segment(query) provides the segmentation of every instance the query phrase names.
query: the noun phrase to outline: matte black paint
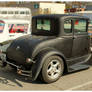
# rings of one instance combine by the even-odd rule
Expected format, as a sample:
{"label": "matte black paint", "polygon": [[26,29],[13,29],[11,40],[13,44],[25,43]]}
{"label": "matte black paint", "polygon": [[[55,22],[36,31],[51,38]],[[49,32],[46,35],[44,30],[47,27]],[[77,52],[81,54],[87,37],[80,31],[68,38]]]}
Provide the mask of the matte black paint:
{"label": "matte black paint", "polygon": [[[73,24],[72,25],[72,29],[73,33],[69,34],[66,34],[64,31],[64,20],[67,19],[85,19],[87,22],[86,31],[88,28],[88,21],[89,19],[85,17],[74,15],[62,15],[56,14],[54,15],[44,15],[34,16],[32,19],[32,36],[29,36],[14,40],[11,44],[7,50],[7,60],[10,60],[10,63],[13,59],[13,63],[17,64],[18,65],[28,66],[29,65],[25,62],[26,60],[26,58],[31,58],[35,63],[31,65],[32,76],[32,80],[35,80],[37,77],[41,69],[44,62],[45,61],[40,59],[42,59],[42,56],[47,57],[51,55],[55,55],[55,54],[63,58],[64,62],[67,67],[67,69],[65,69],[69,72],[77,70],[79,69],[88,67],[85,63],[86,62],[90,59],[91,56],[89,46],[90,48],[90,40],[87,32],[79,35],[75,34],[74,35]],[[50,19],[52,22],[52,28],[53,32],[52,34],[45,32],[44,33],[39,35],[39,33],[35,34],[36,30],[35,24],[36,26],[36,19],[39,19],[37,18],[42,19]],[[78,65],[81,65],[81,67],[82,68],[78,67]],[[85,67],[82,67],[83,64],[84,65],[85,64]],[[77,69],[75,67],[73,66],[77,66],[77,67]],[[39,57],[39,61],[38,59],[37,57]],[[81,64],[79,63],[81,62]]]}

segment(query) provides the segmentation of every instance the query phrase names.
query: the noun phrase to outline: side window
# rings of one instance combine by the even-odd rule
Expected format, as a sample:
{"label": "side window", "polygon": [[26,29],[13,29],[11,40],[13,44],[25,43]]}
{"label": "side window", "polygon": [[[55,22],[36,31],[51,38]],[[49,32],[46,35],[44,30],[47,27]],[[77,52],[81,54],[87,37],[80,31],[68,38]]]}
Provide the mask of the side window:
{"label": "side window", "polygon": [[15,14],[18,14],[20,12],[16,11],[15,10]]}
{"label": "side window", "polygon": [[13,14],[13,11],[8,11],[8,14]]}
{"label": "side window", "polygon": [[9,29],[9,33],[27,33],[28,28],[28,24],[10,24],[8,25]]}
{"label": "side window", "polygon": [[7,11],[2,11],[2,14],[7,14]]}
{"label": "side window", "polygon": [[5,23],[2,21],[0,21],[0,33],[2,33],[4,29]]}
{"label": "side window", "polygon": [[79,34],[82,33],[86,32],[86,22],[87,24],[86,20],[81,20],[83,19],[79,20],[78,19],[74,21],[74,32]]}
{"label": "side window", "polygon": [[72,33],[72,20],[65,20],[64,23],[64,32],[67,33]]}
{"label": "side window", "polygon": [[90,19],[88,27],[88,33],[91,37],[92,35],[92,21]]}
{"label": "side window", "polygon": [[25,11],[20,11],[20,14],[25,14]]}
{"label": "side window", "polygon": [[31,13],[28,11],[26,11],[26,14],[29,15]]}

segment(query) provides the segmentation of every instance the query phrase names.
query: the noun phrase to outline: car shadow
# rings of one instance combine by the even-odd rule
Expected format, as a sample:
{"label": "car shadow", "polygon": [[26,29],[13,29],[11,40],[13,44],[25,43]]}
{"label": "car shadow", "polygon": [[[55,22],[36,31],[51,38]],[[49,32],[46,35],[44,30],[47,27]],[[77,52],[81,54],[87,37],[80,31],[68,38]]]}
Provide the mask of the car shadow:
{"label": "car shadow", "polygon": [[[32,81],[28,78],[20,75],[16,73],[16,71],[9,66],[5,67],[7,68],[0,68],[0,83],[5,84],[11,86],[16,86],[16,85],[20,87],[24,87],[23,86],[22,82],[34,84],[47,84],[43,82],[38,78],[36,81]],[[82,71],[86,70],[89,68],[85,69],[84,69],[73,72],[69,73],[64,73],[63,76],[68,75]],[[92,66],[92,62],[90,65]],[[91,60],[92,60],[92,59],[91,58]]]}
{"label": "car shadow", "polygon": [[16,86],[16,85],[20,87],[23,87],[23,84],[21,82],[29,83],[34,84],[45,84],[45,83],[38,79],[37,80],[32,82],[30,79],[24,76],[20,76],[22,75],[17,74],[15,70],[8,66],[7,68],[0,68],[0,83],[5,84],[11,86]]}
{"label": "car shadow", "polygon": [[[18,78],[17,74],[14,74],[16,73],[11,70],[9,70],[5,69],[8,71],[6,71],[2,69],[0,72],[0,83],[5,84],[11,86],[16,86],[13,84],[17,84],[19,87],[23,87],[21,83],[19,81],[18,83]],[[12,82],[13,82],[13,83],[12,84]]]}
{"label": "car shadow", "polygon": [[86,68],[84,69],[78,70],[71,72],[62,74],[64,75],[62,76],[69,75],[76,73],[81,72],[90,68]]}

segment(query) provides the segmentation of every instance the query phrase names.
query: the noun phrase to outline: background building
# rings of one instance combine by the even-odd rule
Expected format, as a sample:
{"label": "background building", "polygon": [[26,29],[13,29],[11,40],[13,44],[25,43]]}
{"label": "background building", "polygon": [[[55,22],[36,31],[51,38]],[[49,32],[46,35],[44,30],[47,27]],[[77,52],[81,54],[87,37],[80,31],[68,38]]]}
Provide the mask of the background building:
{"label": "background building", "polygon": [[30,8],[33,16],[35,15],[42,14],[56,14],[54,13],[60,14],[64,14],[65,6],[65,4],[61,3],[47,2],[25,2],[21,3],[18,3],[12,4],[9,6],[14,7],[26,7]]}
{"label": "background building", "polygon": [[60,2],[27,2],[29,1],[25,2],[24,1],[22,2],[4,2],[0,3],[0,7],[4,7],[2,6],[7,7],[26,7],[31,9],[32,15],[32,16],[40,14],[56,14],[54,13],[60,14],[64,14],[65,6],[65,4]]}
{"label": "background building", "polygon": [[26,1],[23,1],[19,2],[0,2],[0,7],[26,7],[31,9],[33,17],[34,15],[43,14],[53,14],[58,13],[56,14],[61,14],[67,12],[65,13],[75,12],[88,10],[92,10],[92,2],[78,2],[76,1],[72,2],[74,1],[70,2],[69,1],[67,2],[68,1],[64,2],[59,1],[61,2],[51,1],[53,2],[49,1],[45,1],[35,2]]}

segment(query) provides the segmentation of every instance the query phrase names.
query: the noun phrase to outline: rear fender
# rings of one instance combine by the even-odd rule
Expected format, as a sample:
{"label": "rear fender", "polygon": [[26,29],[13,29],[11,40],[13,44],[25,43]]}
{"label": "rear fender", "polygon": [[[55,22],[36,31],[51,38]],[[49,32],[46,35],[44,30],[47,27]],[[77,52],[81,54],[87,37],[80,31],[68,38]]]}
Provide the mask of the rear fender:
{"label": "rear fender", "polygon": [[50,57],[48,56],[56,55],[60,56],[65,62],[63,63],[66,63],[65,59],[66,60],[64,55],[61,53],[55,50],[49,50],[51,49],[47,50],[44,50],[39,53],[35,58],[35,62],[36,61],[32,67],[32,80],[36,80],[36,79],[38,76],[40,72],[44,62],[46,58]]}

